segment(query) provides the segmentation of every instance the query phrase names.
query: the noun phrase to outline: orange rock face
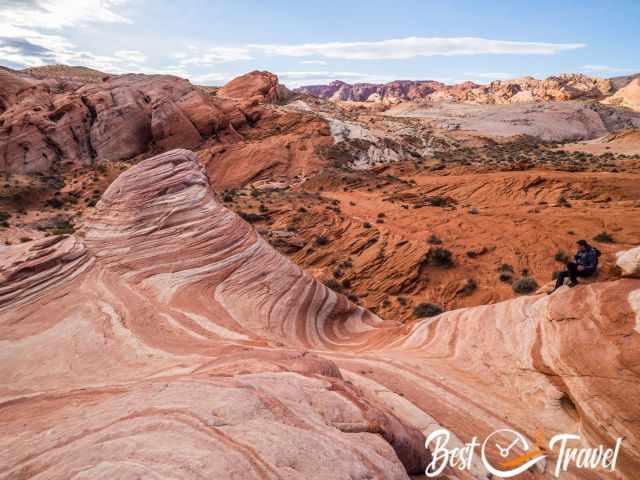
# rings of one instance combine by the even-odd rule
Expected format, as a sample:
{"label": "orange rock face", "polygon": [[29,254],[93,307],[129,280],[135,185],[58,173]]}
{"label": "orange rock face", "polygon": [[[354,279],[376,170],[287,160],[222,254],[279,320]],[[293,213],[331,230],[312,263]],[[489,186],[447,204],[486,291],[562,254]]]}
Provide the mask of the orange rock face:
{"label": "orange rock face", "polygon": [[[363,478],[406,479],[423,471],[431,457],[424,446],[425,435],[444,426],[462,443],[502,428],[514,428],[528,437],[580,432],[583,446],[607,445],[624,436],[615,478],[632,479],[640,469],[639,335],[636,329],[640,280],[628,279],[561,289],[553,295],[525,297],[493,305],[454,311],[407,325],[382,320],[324,286],[273,250],[249,225],[215,201],[204,169],[189,151],[175,150],[139,163],[112,182],[78,236],[56,236],[0,250],[0,475],[5,478],[298,478]],[[554,454],[521,478],[553,478]],[[467,471],[446,471],[457,478],[487,478],[487,471],[478,461]],[[614,478],[605,471],[584,471],[571,467],[565,478]],[[499,452],[491,447],[487,453],[493,462],[500,461]]]}
{"label": "orange rock face", "polygon": [[168,76],[126,75],[112,78],[100,83],[76,83],[57,80],[34,81],[12,95],[2,97],[7,106],[0,118],[0,170],[13,173],[48,172],[67,164],[83,165],[113,160],[130,159],[157,149],[162,150],[180,146],[197,147],[211,134],[226,129],[230,121],[225,113],[225,102],[208,96],[196,89],[187,81]]}
{"label": "orange rock face", "polygon": [[285,87],[279,84],[277,76],[267,71],[254,71],[238,77],[229,82],[217,91],[220,96],[232,98],[238,100],[254,100],[265,101],[268,103],[276,103],[279,101],[285,100],[290,93]]}

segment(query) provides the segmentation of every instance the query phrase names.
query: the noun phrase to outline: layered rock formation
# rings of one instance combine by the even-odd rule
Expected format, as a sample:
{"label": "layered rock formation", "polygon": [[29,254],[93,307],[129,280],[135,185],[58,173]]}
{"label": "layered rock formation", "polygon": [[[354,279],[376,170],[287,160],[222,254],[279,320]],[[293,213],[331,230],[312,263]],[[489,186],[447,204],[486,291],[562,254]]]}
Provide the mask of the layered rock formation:
{"label": "layered rock formation", "polygon": [[636,111],[640,111],[640,78],[636,78],[616,92],[615,94],[605,100],[604,103],[625,107]]}
{"label": "layered rock formation", "polygon": [[384,101],[393,103],[401,101],[412,101],[425,102],[446,100],[485,104],[498,104],[556,100],[561,101],[580,99],[599,99],[611,94],[613,90],[611,83],[607,80],[576,74],[567,74],[540,80],[529,77],[511,80],[495,81],[487,85],[480,85],[470,82],[453,85],[448,85],[435,81],[396,81],[385,84],[356,84],[350,85],[341,81],[335,81],[328,85],[306,86],[295,89],[298,92],[332,100],[349,101]]}
{"label": "layered rock formation", "polygon": [[[617,437],[624,436],[616,478],[631,478],[640,468],[638,355],[640,335],[634,330],[640,281],[631,279],[562,289],[552,296],[522,298],[489,306],[454,311],[406,326],[384,321],[323,286],[274,251],[250,226],[215,201],[205,172],[191,153],[180,149],[144,161],[122,174],[105,193],[79,236],[58,236],[0,250],[0,447],[1,478],[195,478],[407,478],[422,471],[429,459],[423,436],[442,426],[451,430],[457,444],[502,428],[513,428],[531,438],[542,429],[547,437],[560,432],[580,432],[583,445],[612,444]],[[458,478],[488,478],[485,468],[476,461],[469,471],[448,471]],[[547,465],[523,474],[523,478],[551,478],[554,455],[550,451]],[[571,469],[565,478],[602,478],[608,473]],[[488,458],[497,465],[502,457],[491,447]]]}
{"label": "layered rock formation", "polygon": [[214,94],[177,77],[154,75],[123,75],[99,79],[76,76],[88,72],[63,69],[62,73],[48,69],[37,69],[38,78],[5,70],[0,70],[0,172],[13,174],[36,173],[59,173],[69,166],[94,165],[109,161],[139,159],[174,148],[199,149],[203,160],[217,180],[217,186],[224,188],[271,175],[296,175],[320,169],[324,164],[318,149],[331,143],[327,122],[309,113],[280,110],[268,104],[284,101],[291,93],[279,83],[276,76],[267,72],[252,72],[231,81]]}
{"label": "layered rock formation", "polygon": [[[6,106],[0,118],[0,171],[16,173],[47,172],[64,164],[87,164],[131,158],[150,152],[178,147],[196,147],[211,135],[220,134],[233,125],[238,128],[246,122],[245,116],[233,104],[209,97],[192,86],[188,81],[169,76],[124,75],[112,78],[100,83],[82,83],[53,79],[29,82],[11,95],[2,95]],[[1,79],[3,84],[27,81],[14,77]]]}

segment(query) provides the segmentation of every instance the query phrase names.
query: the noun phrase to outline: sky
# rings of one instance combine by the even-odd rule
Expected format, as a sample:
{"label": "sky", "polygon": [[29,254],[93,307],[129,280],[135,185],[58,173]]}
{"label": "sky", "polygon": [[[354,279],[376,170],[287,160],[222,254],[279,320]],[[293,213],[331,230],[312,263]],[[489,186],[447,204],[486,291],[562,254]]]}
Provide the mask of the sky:
{"label": "sky", "polygon": [[174,74],[199,84],[218,85],[251,70],[267,70],[277,74],[288,87],[328,83],[337,79],[350,83],[407,80],[436,80],[451,84],[470,80],[479,83],[530,75],[539,78],[569,72],[608,77],[640,72],[638,29],[640,22],[640,0],[618,1],[562,0],[510,1],[506,0],[320,1],[245,0],[224,1],[184,0],[0,0],[0,65],[21,68],[59,63],[85,66],[116,74],[131,72]]}

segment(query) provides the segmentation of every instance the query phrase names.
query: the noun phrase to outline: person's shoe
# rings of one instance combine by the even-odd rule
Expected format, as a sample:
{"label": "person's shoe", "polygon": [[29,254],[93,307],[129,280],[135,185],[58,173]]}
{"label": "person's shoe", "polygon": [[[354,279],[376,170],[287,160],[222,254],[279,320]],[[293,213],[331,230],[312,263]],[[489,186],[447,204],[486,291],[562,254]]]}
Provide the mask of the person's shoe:
{"label": "person's shoe", "polygon": [[578,285],[578,283],[576,282],[571,282],[567,285],[571,288],[572,288]]}

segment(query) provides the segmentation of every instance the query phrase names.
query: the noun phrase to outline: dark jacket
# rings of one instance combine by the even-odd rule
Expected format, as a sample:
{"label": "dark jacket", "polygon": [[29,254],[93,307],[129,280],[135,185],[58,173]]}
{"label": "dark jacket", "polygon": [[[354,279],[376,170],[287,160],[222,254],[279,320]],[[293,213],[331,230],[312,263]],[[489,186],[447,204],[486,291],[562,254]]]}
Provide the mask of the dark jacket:
{"label": "dark jacket", "polygon": [[597,267],[598,263],[598,254],[596,250],[592,247],[588,246],[585,251],[578,251],[575,256],[575,260],[576,264],[582,266],[585,270],[590,271],[595,271]]}

